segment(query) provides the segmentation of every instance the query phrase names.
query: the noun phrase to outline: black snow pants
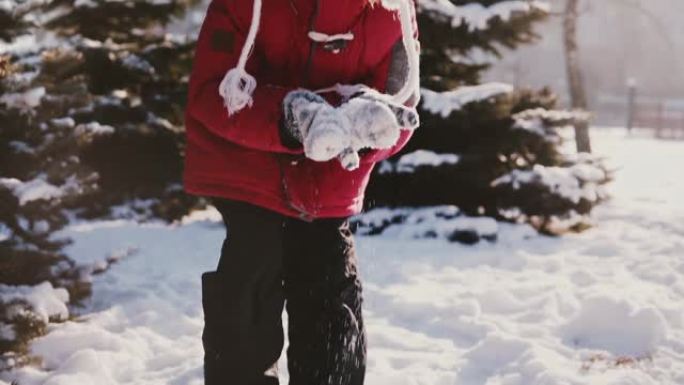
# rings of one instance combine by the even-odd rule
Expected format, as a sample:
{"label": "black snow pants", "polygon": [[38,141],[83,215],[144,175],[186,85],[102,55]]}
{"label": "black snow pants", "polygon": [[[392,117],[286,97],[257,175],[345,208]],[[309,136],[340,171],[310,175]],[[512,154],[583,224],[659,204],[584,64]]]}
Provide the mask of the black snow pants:
{"label": "black snow pants", "polygon": [[361,310],[362,298],[353,241],[348,219],[321,219],[308,222],[288,217],[250,204],[224,199],[214,199],[214,204],[221,213],[227,230],[217,270],[202,274],[202,298],[205,322],[203,337],[205,385],[278,385],[277,373],[273,370],[283,348],[282,310],[285,302],[288,316],[289,346],[287,352],[290,385],[362,385],[365,373],[366,342]]}

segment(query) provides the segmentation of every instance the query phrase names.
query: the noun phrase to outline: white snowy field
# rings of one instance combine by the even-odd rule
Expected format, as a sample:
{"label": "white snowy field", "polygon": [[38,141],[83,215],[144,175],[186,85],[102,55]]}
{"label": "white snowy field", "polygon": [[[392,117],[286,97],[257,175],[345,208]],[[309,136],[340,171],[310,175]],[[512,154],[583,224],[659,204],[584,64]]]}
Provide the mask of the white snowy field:
{"label": "white snowy field", "polygon": [[[595,211],[596,227],[581,234],[555,238],[534,235],[526,226],[500,225],[499,242],[465,246],[438,239],[415,240],[397,236],[357,237],[365,290],[365,314],[369,335],[368,385],[684,385],[684,202],[684,143],[625,137],[621,131],[597,131],[594,139],[597,152],[607,155],[620,169],[609,188],[614,198]],[[27,368],[0,374],[0,385],[16,379],[20,385],[112,385],[117,384],[202,385],[200,273],[215,268],[224,231],[215,210],[196,214],[174,227],[160,224],[137,225],[126,221],[93,222],[73,226],[64,231],[76,241],[66,251],[81,263],[96,262],[128,248],[138,249],[94,280],[94,295],[76,320],[52,326],[49,334],[34,341],[31,351],[43,358],[43,368]],[[286,378],[284,357],[281,365],[283,384]]]}

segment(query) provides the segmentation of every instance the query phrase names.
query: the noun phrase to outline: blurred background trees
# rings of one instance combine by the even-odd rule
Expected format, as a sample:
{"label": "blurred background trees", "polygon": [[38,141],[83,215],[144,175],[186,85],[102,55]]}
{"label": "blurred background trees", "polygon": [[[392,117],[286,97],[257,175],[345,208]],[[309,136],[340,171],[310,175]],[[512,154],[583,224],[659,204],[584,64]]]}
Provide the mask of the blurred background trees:
{"label": "blurred background trees", "polygon": [[[624,127],[629,121],[628,99],[629,89],[637,89],[633,121],[635,128],[677,128],[681,132],[684,125],[684,72],[680,70],[684,61],[684,24],[679,21],[684,10],[684,2],[673,0],[580,0],[578,4],[577,39],[580,54],[579,63],[586,85],[587,104],[592,113],[594,126]],[[563,40],[563,20],[568,0],[548,0],[552,13],[547,21],[538,24],[536,29],[540,34],[540,39],[536,44],[522,46],[515,50],[504,49],[503,56],[484,76],[485,80],[502,81],[521,87],[534,87],[551,86],[558,94],[562,107],[571,106],[570,93],[567,81]]]}

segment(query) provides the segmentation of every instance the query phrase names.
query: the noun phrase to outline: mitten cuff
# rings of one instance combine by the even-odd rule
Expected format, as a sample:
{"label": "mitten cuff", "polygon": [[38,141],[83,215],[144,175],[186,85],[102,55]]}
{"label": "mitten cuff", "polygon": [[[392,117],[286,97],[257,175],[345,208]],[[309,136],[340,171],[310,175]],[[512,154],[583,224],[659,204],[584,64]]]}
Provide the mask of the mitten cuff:
{"label": "mitten cuff", "polygon": [[281,123],[281,135],[288,139],[286,141],[294,140],[302,144],[305,135],[305,131],[313,118],[313,115],[307,107],[313,104],[326,104],[326,101],[321,96],[306,89],[297,89],[288,93],[283,100],[283,117]]}
{"label": "mitten cuff", "polygon": [[302,140],[296,133],[300,133],[298,129],[293,129],[291,125],[289,125],[284,116],[279,122],[279,133],[281,144],[285,147],[292,149],[303,149]]}

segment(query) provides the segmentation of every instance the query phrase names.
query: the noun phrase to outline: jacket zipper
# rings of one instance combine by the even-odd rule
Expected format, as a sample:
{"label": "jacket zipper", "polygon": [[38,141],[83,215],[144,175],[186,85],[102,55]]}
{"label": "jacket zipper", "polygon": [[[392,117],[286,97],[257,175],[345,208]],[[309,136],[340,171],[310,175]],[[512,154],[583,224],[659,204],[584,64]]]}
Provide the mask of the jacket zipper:
{"label": "jacket zipper", "polygon": [[[318,47],[318,42],[311,40],[309,53],[306,64],[305,64],[303,84],[308,86],[310,81],[309,76],[313,61],[314,55]],[[311,205],[314,211],[313,215],[309,214],[313,217],[317,214],[319,206],[319,202],[317,186],[314,182],[314,176],[310,169],[308,169],[308,175],[312,182],[313,186],[313,193]],[[320,0],[316,0],[313,13],[311,18],[309,27],[307,33],[308,38],[308,31],[312,31],[315,30],[316,22],[320,12]]]}
{"label": "jacket zipper", "polygon": [[[303,84],[308,86],[309,78],[309,70],[312,64],[313,58],[314,53],[317,47],[318,42],[311,40],[309,53],[305,64],[303,78]],[[313,31],[319,14],[320,8],[320,0],[316,0],[311,18],[310,19],[308,31]]]}
{"label": "jacket zipper", "polygon": [[[290,195],[288,185],[285,176],[283,161],[289,161],[286,159],[282,159],[280,163],[281,173],[281,179],[285,197],[288,206],[298,212],[301,219],[310,222],[314,219],[314,215],[306,210],[306,209],[293,203]],[[311,40],[309,53],[305,64],[302,84],[305,85],[309,83],[309,68],[311,67],[314,53],[317,47],[317,42]],[[320,0],[316,0],[313,13],[310,20],[308,29],[312,31],[319,13]],[[313,176],[309,174],[311,178]]]}
{"label": "jacket zipper", "polygon": [[305,208],[299,206],[293,203],[289,192],[289,188],[285,176],[284,167],[283,162],[288,162],[291,160],[280,158],[279,164],[281,177],[281,184],[287,205],[292,209],[299,213],[299,218],[309,222],[313,221],[314,216],[308,212]]}

